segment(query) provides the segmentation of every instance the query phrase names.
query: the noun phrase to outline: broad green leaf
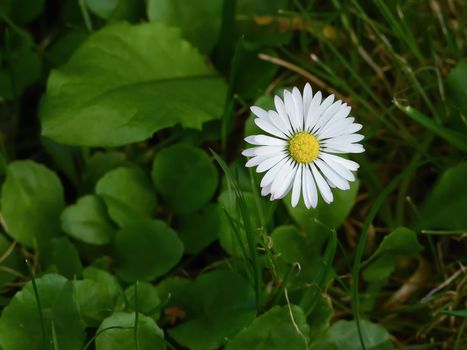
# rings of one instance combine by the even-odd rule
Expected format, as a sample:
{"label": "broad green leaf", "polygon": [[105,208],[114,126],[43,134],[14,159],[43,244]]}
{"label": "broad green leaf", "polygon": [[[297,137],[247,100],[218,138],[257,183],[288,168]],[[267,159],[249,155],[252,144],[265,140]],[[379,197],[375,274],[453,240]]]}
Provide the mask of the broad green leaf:
{"label": "broad green leaf", "polygon": [[276,306],[266,312],[251,323],[248,327],[243,330],[227,344],[226,350],[282,350],[286,349],[303,350],[307,350],[309,328],[304,313],[298,306],[290,305],[290,310],[288,306]]}
{"label": "broad green leaf", "polygon": [[193,350],[206,350],[217,349],[255,318],[255,297],[252,287],[241,277],[234,272],[218,270],[201,275],[189,286],[187,292],[194,310],[186,315],[188,320],[167,331],[180,345]]}
{"label": "broad green leaf", "polygon": [[385,236],[374,254],[375,255],[389,254],[394,255],[406,255],[415,254],[421,251],[423,248],[419,243],[416,236],[415,232],[407,228],[403,227],[399,227],[393,231],[389,234]]}
{"label": "broad green leaf", "polygon": [[467,59],[465,58],[458,62],[456,66],[449,72],[446,82],[450,93],[448,96],[454,103],[456,107],[464,116],[467,115]]}
{"label": "broad green leaf", "polygon": [[[224,191],[219,195],[218,202],[220,221],[219,241],[223,249],[231,255],[242,256],[242,245],[246,249],[248,245],[245,231],[241,224],[241,218],[237,210],[237,201],[233,192],[229,191]],[[250,192],[242,192],[250,215],[250,220],[253,227],[253,231],[256,232],[258,228],[261,228],[260,215],[263,215],[266,225],[270,220],[275,206],[261,198],[255,198],[254,194]],[[232,219],[238,232],[236,233],[228,216]]]}
{"label": "broad green leaf", "polygon": [[184,144],[177,144],[163,150],[156,155],[152,169],[152,178],[157,191],[165,198],[170,209],[177,213],[187,213],[192,212],[204,206],[212,197],[217,187],[218,181],[217,170],[207,154],[200,149]]}
{"label": "broad green leaf", "polygon": [[329,326],[330,322],[334,315],[334,310],[332,306],[331,298],[325,294],[321,294],[318,299],[313,310],[307,318],[310,330],[310,338],[313,340],[321,336],[321,335]]}
{"label": "broad green leaf", "polygon": [[[313,342],[309,348],[311,350],[360,350],[362,349],[357,331],[357,326],[355,321],[350,321],[340,320],[331,326],[326,333]],[[367,350],[390,350],[394,348],[390,341],[390,334],[381,326],[362,319],[360,323],[362,329],[362,333],[365,344]]]}
{"label": "broad green leaf", "polygon": [[20,243],[29,247],[44,244],[52,237],[60,233],[60,215],[64,207],[64,199],[63,188],[58,177],[51,171],[44,166],[29,160],[23,161],[14,161],[8,165],[6,179],[3,185],[0,204],[1,204],[1,212],[9,234]]}
{"label": "broad green leaf", "polygon": [[465,184],[467,177],[467,161],[445,171],[423,204],[421,210],[421,219],[418,227],[429,229],[431,228],[435,229],[437,228],[449,230],[463,230],[467,228],[467,215],[464,214],[467,207],[467,188]]}
{"label": "broad green leaf", "polygon": [[104,320],[97,331],[96,346],[96,350],[166,350],[163,331],[157,325],[154,320],[142,314],[138,314],[138,320],[136,333],[135,337],[135,313],[126,313],[121,312],[113,314]]}
{"label": "broad green leaf", "polygon": [[423,248],[418,241],[415,232],[404,227],[399,227],[384,237],[376,251],[368,260],[369,264],[363,271],[363,276],[366,281],[384,281],[389,277],[396,267],[397,258],[401,256],[407,256],[414,255],[421,251]]}
{"label": "broad green leaf", "polygon": [[126,310],[129,311],[139,312],[151,317],[157,316],[156,319],[159,317],[156,314],[161,302],[157,288],[153,285],[148,282],[140,281],[136,289],[136,284],[130,285],[125,291],[125,296],[127,303]]}
{"label": "broad green leaf", "polygon": [[[65,277],[54,274],[47,274],[36,280],[39,298],[42,309],[43,321],[39,316],[37,301],[33,289],[32,281],[28,282],[22,290],[17,292],[3,312],[0,321],[0,344],[4,350],[44,350],[46,345],[50,349],[82,350],[85,338],[84,329],[77,306],[73,296],[73,286]],[[41,323],[45,331],[45,339],[42,338]]]}
{"label": "broad green leaf", "polygon": [[97,152],[92,155],[88,160],[86,164],[85,168],[83,172],[83,179],[84,189],[88,191],[94,191],[95,186],[99,179],[103,176],[110,171],[119,167],[126,166],[130,167],[131,163],[126,160],[125,154],[120,152],[114,151],[109,151],[107,152]]}
{"label": "broad green leaf", "polygon": [[[275,253],[278,254],[278,258],[289,264],[285,267],[277,266],[282,274],[290,269],[291,264],[299,264],[299,268],[297,272],[292,273],[288,281],[289,285],[295,288],[302,288],[313,282],[321,266],[321,257],[317,246],[310,235],[298,230],[295,226],[279,226],[275,228],[271,235],[272,241],[272,248]],[[327,280],[330,276],[326,276]]]}
{"label": "broad green leaf", "polygon": [[86,0],[86,3],[91,12],[104,19],[111,20],[135,20],[139,18],[144,12],[144,4],[143,0]]}
{"label": "broad green leaf", "polygon": [[162,22],[170,26],[179,27],[183,36],[191,43],[195,46],[199,48],[201,52],[207,53],[211,52],[218,39],[219,33],[221,26],[222,0],[201,0],[195,1],[173,0],[148,0],[147,14],[150,21],[155,21]]}
{"label": "broad green leaf", "polygon": [[61,225],[63,230],[72,237],[76,239],[90,244],[101,245],[110,243],[115,234],[115,230],[109,218],[104,204],[98,196],[92,195],[86,195],[78,200],[76,204],[67,207],[63,212],[61,216]]}
{"label": "broad green leaf", "polygon": [[199,213],[193,213],[180,215],[179,220],[179,224],[177,230],[185,248],[185,253],[192,254],[197,254],[218,238],[218,236],[220,223],[218,207],[214,204],[209,204]]}
{"label": "broad green leaf", "polygon": [[180,261],[183,251],[183,245],[178,237],[176,232],[169,227],[164,222],[157,220],[143,220],[145,221],[134,222],[127,225],[117,232],[114,244],[115,251],[118,264],[117,272],[124,281],[131,282],[138,280],[151,280],[166,273],[176,265]]}
{"label": "broad green leaf", "polygon": [[225,84],[213,70],[207,66],[202,56],[186,42],[181,39],[178,31],[167,27],[160,23],[147,23],[135,25],[122,23],[108,26],[90,36],[80,47],[65,65],[51,73],[47,85],[47,91],[40,112],[43,135],[61,143],[89,146],[117,146],[145,140],[158,130],[180,123],[185,127],[200,128],[205,121],[217,118],[221,115],[224,106]]}
{"label": "broad green leaf", "polygon": [[156,197],[154,189],[150,181],[141,169],[122,167],[110,171],[99,180],[96,186],[96,193],[103,198],[108,210],[109,216],[121,226],[141,219],[150,218],[154,215],[156,204]]}
{"label": "broad green leaf", "polygon": [[352,208],[355,202],[359,186],[359,180],[350,183],[350,189],[345,191],[339,190],[333,190],[334,200],[331,204],[325,203],[320,196],[317,208],[313,209],[307,209],[301,199],[296,208],[291,207],[290,194],[283,200],[289,213],[299,225],[303,227],[306,231],[314,237],[315,243],[318,247],[323,243],[329,232],[324,226],[331,229],[333,228],[337,229],[344,221]]}
{"label": "broad green leaf", "polygon": [[82,276],[83,268],[77,249],[66,237],[55,237],[46,243],[43,250],[45,253],[40,256],[42,264],[48,269],[53,268],[58,273],[66,277],[71,280]]}
{"label": "broad green leaf", "polygon": [[84,269],[83,274],[84,279],[80,280],[73,280],[73,284],[75,289],[76,300],[79,306],[80,313],[83,320],[87,326],[96,327],[107,317],[114,311],[122,310],[123,306],[123,291],[117,280],[114,276],[103,270],[91,266]]}

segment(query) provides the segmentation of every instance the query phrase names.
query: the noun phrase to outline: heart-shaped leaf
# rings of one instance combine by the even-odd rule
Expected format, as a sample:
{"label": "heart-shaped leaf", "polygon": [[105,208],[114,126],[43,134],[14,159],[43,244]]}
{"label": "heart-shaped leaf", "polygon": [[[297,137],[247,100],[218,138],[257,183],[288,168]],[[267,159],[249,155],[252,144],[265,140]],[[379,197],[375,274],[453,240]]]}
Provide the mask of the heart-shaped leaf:
{"label": "heart-shaped leaf", "polygon": [[61,143],[88,146],[117,146],[148,139],[155,131],[180,123],[185,127],[200,128],[204,122],[219,117],[223,110],[226,87],[224,82],[205,62],[204,58],[192,47],[180,37],[179,31],[167,27],[163,24],[154,22],[135,25],[124,23],[107,26],[91,35],[80,47],[65,65],[52,72],[47,83],[47,90],[40,112],[43,135]]}

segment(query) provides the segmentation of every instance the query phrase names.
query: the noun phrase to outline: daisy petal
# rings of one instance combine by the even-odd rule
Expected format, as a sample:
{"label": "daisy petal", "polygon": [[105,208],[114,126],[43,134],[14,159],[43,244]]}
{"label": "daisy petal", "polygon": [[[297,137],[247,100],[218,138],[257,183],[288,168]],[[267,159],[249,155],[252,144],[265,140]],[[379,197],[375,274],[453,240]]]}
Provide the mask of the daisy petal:
{"label": "daisy petal", "polygon": [[278,137],[283,139],[287,136],[277,128],[267,120],[259,118],[256,118],[254,121],[256,125],[262,129],[270,134]]}
{"label": "daisy petal", "polygon": [[271,188],[274,198],[276,199],[283,198],[288,192],[289,191],[294,179],[297,172],[297,170],[298,166],[292,166],[294,167],[290,168],[284,180],[279,185],[277,188],[274,188],[274,182]]}
{"label": "daisy petal", "polygon": [[288,120],[289,119],[285,119],[279,114],[275,111],[270,110],[268,113],[270,122],[272,122],[278,129],[282,131],[285,135],[290,136],[292,135],[293,131]]}
{"label": "daisy petal", "polygon": [[292,91],[292,95],[295,105],[296,116],[298,124],[297,125],[297,131],[302,131],[303,129],[303,122],[304,118],[303,115],[304,109],[302,96],[298,88],[294,87]]}
{"label": "daisy petal", "polygon": [[258,117],[262,119],[267,119],[268,117],[268,112],[265,110],[257,106],[252,106],[251,108],[250,106],[250,111]]}
{"label": "daisy petal", "polygon": [[286,163],[288,159],[284,158],[270,169],[267,172],[263,177],[260,184],[261,188],[271,184],[284,164]]}
{"label": "daisy petal", "polygon": [[291,206],[295,208],[298,203],[300,198],[300,194],[302,183],[301,178],[302,180],[302,166],[301,164],[298,168],[297,173],[294,180],[292,194],[291,202]]}
{"label": "daisy petal", "polygon": [[271,198],[272,200],[276,198],[276,194],[278,189],[288,180],[288,176],[289,176],[293,169],[291,161],[289,161],[281,168],[276,177],[272,183],[271,188]]}
{"label": "daisy petal", "polygon": [[264,135],[253,135],[251,136],[247,136],[245,139],[246,142],[254,145],[277,146],[284,146],[288,143],[284,140],[273,137]]}
{"label": "daisy petal", "polygon": [[284,102],[282,100],[279,96],[275,96],[274,98],[274,102],[276,109],[277,112],[280,117],[287,126],[287,129],[291,132],[293,132],[292,124],[291,123],[285,108]]}
{"label": "daisy petal", "polygon": [[305,118],[305,130],[309,130],[313,127],[315,122],[319,115],[319,107],[321,103],[322,98],[322,94],[319,90],[313,97],[309,107],[308,110],[307,114]]}
{"label": "daisy petal", "polygon": [[349,183],[332,169],[330,168],[328,164],[319,159],[318,158],[315,162],[315,163],[324,175],[327,178],[338,188],[342,190],[346,190],[350,188],[350,187]]}
{"label": "daisy petal", "polygon": [[320,173],[314,164],[311,164],[311,169],[318,188],[321,195],[324,201],[329,204],[333,201],[333,195],[331,190],[329,186]]}
{"label": "daisy petal", "polygon": [[323,161],[339,175],[343,178],[348,181],[355,181],[355,177],[352,172],[343,165],[333,160],[328,154],[323,153],[319,156]]}
{"label": "daisy petal", "polygon": [[318,201],[318,196],[315,182],[310,170],[308,167],[307,176],[307,191],[309,200],[311,207],[316,208]]}
{"label": "daisy petal", "polygon": [[334,162],[339,163],[351,171],[355,171],[359,168],[359,164],[351,160],[346,159],[339,156],[334,156],[336,155],[328,154],[323,152],[322,151],[321,156],[325,156],[328,159],[332,159]]}
{"label": "daisy petal", "polygon": [[304,119],[308,112],[309,107],[311,103],[313,95],[312,94],[312,89],[310,84],[308,83],[307,83],[304,88],[303,97],[303,113]]}
{"label": "daisy petal", "polygon": [[271,168],[284,158],[287,156],[284,154],[276,156],[270,157],[269,157],[259,164],[256,170],[259,173],[263,172]]}
{"label": "daisy petal", "polygon": [[318,119],[315,125],[312,130],[312,132],[316,132],[330,120],[338,111],[342,103],[340,100],[338,100],[326,109]]}
{"label": "daisy petal", "polygon": [[293,129],[296,132],[300,130],[300,125],[298,116],[298,112],[297,112],[294,99],[292,95],[289,91],[285,90],[284,91],[284,101],[285,109],[287,113]]}

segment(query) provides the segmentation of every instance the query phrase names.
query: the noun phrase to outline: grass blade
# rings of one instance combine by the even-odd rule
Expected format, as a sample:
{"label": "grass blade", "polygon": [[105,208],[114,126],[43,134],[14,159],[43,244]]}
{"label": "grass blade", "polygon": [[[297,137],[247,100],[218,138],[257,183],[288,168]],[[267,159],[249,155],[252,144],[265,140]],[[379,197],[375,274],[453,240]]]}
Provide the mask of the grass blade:
{"label": "grass blade", "polygon": [[462,151],[467,152],[467,138],[466,136],[443,127],[435,122],[430,118],[424,114],[420,112],[411,106],[404,106],[400,104],[396,99],[394,102],[397,107],[409,117],[413,120],[438,136],[442,138],[448,142],[455,147]]}

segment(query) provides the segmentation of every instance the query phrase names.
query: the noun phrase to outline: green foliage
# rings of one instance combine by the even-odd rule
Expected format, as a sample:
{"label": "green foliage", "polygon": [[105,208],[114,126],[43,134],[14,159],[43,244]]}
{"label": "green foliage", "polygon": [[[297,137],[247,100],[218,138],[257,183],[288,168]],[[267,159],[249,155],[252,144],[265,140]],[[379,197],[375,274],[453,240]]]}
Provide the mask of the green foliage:
{"label": "green foliage", "polygon": [[421,220],[419,225],[424,228],[438,228],[450,230],[462,230],[467,228],[467,217],[465,214],[465,208],[467,208],[467,188],[465,185],[465,180],[467,177],[467,163],[465,162],[446,170],[442,175],[436,185],[428,196],[421,210]]}
{"label": "green foliage", "polygon": [[412,256],[420,252],[423,248],[419,243],[415,233],[411,230],[404,227],[400,227],[395,230],[385,237],[380,244],[377,249],[368,260],[370,263],[367,268],[363,272],[363,277],[368,281],[382,281],[388,278],[393,271],[396,265],[397,258],[403,256]]}
{"label": "green foliage", "polygon": [[154,190],[150,181],[141,170],[134,168],[121,167],[113,170],[104,175],[98,182],[96,186],[96,193],[104,200],[110,217],[121,227],[130,223],[136,220],[150,218],[154,215],[156,204],[156,198]]}
{"label": "green foliage", "polygon": [[176,232],[169,227],[164,222],[157,220],[145,220],[143,221],[138,221],[125,225],[122,229],[118,231],[115,238],[114,247],[118,265],[117,271],[121,278],[128,282],[132,282],[138,280],[150,280],[160,276],[166,273],[171,269],[180,261],[183,251],[183,245],[178,237]]}
{"label": "green foliage", "polygon": [[243,349],[260,350],[269,350],[294,349],[299,350],[308,348],[308,337],[309,327],[306,321],[306,318],[303,312],[298,306],[290,305],[290,309],[287,305],[282,307],[275,306],[252,322],[250,326],[241,331],[232,341],[228,343],[226,350],[239,350]]}
{"label": "green foliage", "polygon": [[[466,342],[465,234],[466,230],[467,129],[465,7],[462,1],[400,1],[197,0],[2,0],[0,6],[0,350],[138,350],[301,349],[316,350],[463,349]],[[320,197],[318,208],[292,207],[290,195],[273,201],[261,196],[260,185],[264,173],[245,167],[244,137],[264,133],[256,124],[251,105],[275,111],[274,96],[308,83],[325,98],[331,94],[352,107],[351,117],[362,124],[364,154],[341,154],[360,164],[349,190],[332,189],[334,200],[329,206]]]}
{"label": "green foliage", "polygon": [[90,244],[101,245],[110,243],[115,234],[115,230],[108,216],[104,203],[98,196],[92,195],[86,195],[78,200],[76,204],[69,206],[62,212],[61,220],[62,229],[73,238]]}
{"label": "green foliage", "polygon": [[166,350],[163,332],[152,319],[139,313],[136,324],[136,314],[119,312],[113,314],[104,320],[97,331],[96,350]]}
{"label": "green foliage", "polygon": [[60,230],[60,214],[64,207],[64,197],[62,184],[56,174],[42,165],[31,161],[16,161],[8,164],[5,182],[3,183],[0,203],[3,218],[7,229],[7,233],[19,242],[29,247],[38,246],[46,242],[50,238],[59,234]]}
{"label": "green foliage", "polygon": [[84,326],[80,318],[78,307],[73,297],[73,288],[72,283],[62,276],[54,274],[48,274],[36,280],[38,297],[36,296],[32,281],[28,282],[25,287],[14,296],[8,306],[4,309],[0,323],[0,344],[4,350],[40,350],[52,348],[64,348],[72,350],[81,350],[84,344]]}
{"label": "green foliage", "polygon": [[[353,321],[348,321],[340,320],[330,327],[327,332],[310,346],[310,350],[320,350],[324,349],[331,350],[361,350],[361,345],[358,337],[356,323]],[[362,332],[367,350],[387,350],[394,349],[389,339],[389,333],[381,326],[372,323],[368,321],[361,321]]]}
{"label": "green foliage", "polygon": [[[61,143],[89,146],[117,146],[147,139],[156,131],[180,122],[184,127],[200,128],[205,121],[218,118],[222,111],[225,89],[225,85],[215,72],[204,63],[201,55],[181,39],[178,32],[159,23],[137,25],[121,24],[111,25],[92,35],[84,42],[65,65],[52,72],[47,82],[47,91],[41,110],[42,131],[43,135]],[[65,83],[69,88],[65,91],[61,88]],[[67,91],[74,91],[71,95]]]}
{"label": "green foliage", "polygon": [[286,206],[289,213],[300,226],[304,228],[308,233],[312,235],[315,242],[313,243],[319,245],[327,235],[330,228],[338,228],[343,222],[348,215],[354,204],[359,186],[359,180],[351,183],[350,189],[346,191],[337,190],[333,191],[334,195],[334,201],[330,204],[325,203],[320,197],[317,208],[311,211],[307,209],[302,201],[294,208],[291,206],[290,195],[284,199],[284,203]]}
{"label": "green foliage", "polygon": [[180,344],[193,350],[210,349],[216,349],[253,320],[256,314],[253,289],[241,276],[229,271],[218,270],[201,275],[187,288],[186,292],[193,309],[191,313],[187,315],[187,321],[169,330],[169,334]]}
{"label": "green foliage", "polygon": [[221,13],[223,0],[201,0],[194,2],[188,2],[181,0],[149,0],[147,7],[147,14],[150,21],[162,22],[170,26],[174,26],[180,28],[183,36],[202,52],[207,53],[211,52],[218,39],[221,26]]}
{"label": "green foliage", "polygon": [[152,178],[157,190],[165,198],[170,209],[177,213],[187,213],[195,211],[205,205],[212,197],[217,186],[218,178],[217,171],[206,153],[199,149],[183,144],[178,144],[167,148],[160,152],[154,160],[152,171]]}
{"label": "green foliage", "polygon": [[97,327],[107,317],[114,311],[122,310],[123,306],[123,290],[115,277],[111,274],[103,270],[91,266],[84,269],[82,280],[73,280],[76,301],[79,307],[81,317],[88,327]]}
{"label": "green foliage", "polygon": [[217,239],[220,227],[219,210],[217,205],[213,204],[209,204],[199,213],[192,213],[180,215],[179,219],[178,232],[184,246],[185,253],[192,254],[196,254],[200,252]]}

